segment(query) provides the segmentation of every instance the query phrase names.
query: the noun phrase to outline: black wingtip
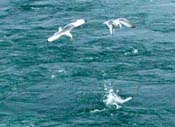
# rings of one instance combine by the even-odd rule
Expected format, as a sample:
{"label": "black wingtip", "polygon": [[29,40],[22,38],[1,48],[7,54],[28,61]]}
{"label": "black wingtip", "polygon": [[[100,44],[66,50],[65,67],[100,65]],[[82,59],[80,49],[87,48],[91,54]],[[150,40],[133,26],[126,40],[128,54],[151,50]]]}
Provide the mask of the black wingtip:
{"label": "black wingtip", "polygon": [[133,25],[131,28],[135,28],[137,27]]}

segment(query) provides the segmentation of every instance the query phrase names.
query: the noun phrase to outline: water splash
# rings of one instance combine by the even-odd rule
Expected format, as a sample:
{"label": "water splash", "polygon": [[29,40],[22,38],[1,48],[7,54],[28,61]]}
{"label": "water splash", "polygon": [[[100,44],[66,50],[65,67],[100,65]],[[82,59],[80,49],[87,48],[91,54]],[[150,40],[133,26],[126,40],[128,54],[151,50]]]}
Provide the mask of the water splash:
{"label": "water splash", "polygon": [[104,85],[104,90],[106,91],[103,102],[104,102],[107,107],[113,107],[117,109],[121,108],[121,104],[123,104],[131,100],[133,98],[131,97],[127,97],[126,99],[122,99],[119,95],[119,93],[118,95],[119,91],[118,89],[115,93],[114,91],[111,87]]}
{"label": "water splash", "polygon": [[52,74],[51,77],[51,79],[53,79],[57,76],[53,74]]}
{"label": "water splash", "polygon": [[135,55],[139,53],[139,50],[137,49],[132,49],[132,50],[124,53],[124,55]]}
{"label": "water splash", "polygon": [[133,49],[132,52],[134,54],[138,54],[138,49]]}
{"label": "water splash", "polygon": [[66,72],[65,69],[60,69],[56,71],[59,73],[65,73]]}

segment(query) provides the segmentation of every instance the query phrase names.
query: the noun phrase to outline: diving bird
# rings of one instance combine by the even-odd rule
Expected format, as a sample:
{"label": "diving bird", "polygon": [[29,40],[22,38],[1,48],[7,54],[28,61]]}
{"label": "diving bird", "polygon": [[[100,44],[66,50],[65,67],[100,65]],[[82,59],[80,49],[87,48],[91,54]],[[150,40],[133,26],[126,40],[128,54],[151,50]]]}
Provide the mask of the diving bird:
{"label": "diving bird", "polygon": [[118,109],[121,107],[120,104],[123,104],[131,100],[133,98],[131,97],[127,97],[126,99],[122,99],[118,94],[119,91],[117,89],[116,94],[113,89],[109,89],[108,94],[105,96],[106,98],[104,101],[107,107],[108,106],[109,107],[113,105],[116,106],[117,110]]}
{"label": "diving bird", "polygon": [[104,22],[103,24],[104,24],[108,27],[111,34],[115,33],[114,32],[114,27],[120,27],[121,29],[122,25],[130,28],[134,28],[136,27],[127,20],[128,19],[122,18],[117,18],[119,19],[109,20]]}
{"label": "diving bird", "polygon": [[71,30],[84,24],[85,24],[86,20],[83,19],[80,19],[76,20],[76,21],[69,24],[64,27],[65,28],[59,27],[57,32],[52,35],[52,36],[48,38],[48,42],[52,42],[53,41],[60,38],[60,37],[64,35],[68,37],[72,40],[72,38],[73,38],[71,33],[70,32]]}

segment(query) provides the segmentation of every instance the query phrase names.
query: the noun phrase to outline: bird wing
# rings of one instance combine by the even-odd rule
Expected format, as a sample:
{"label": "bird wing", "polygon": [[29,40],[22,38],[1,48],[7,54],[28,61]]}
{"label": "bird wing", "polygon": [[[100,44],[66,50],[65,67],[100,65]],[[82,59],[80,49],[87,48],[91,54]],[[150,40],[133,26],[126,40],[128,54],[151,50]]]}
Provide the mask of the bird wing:
{"label": "bird wing", "polygon": [[76,21],[69,24],[64,27],[63,31],[71,31],[71,30],[84,24],[85,22],[85,20],[83,19],[80,19],[76,20]]}
{"label": "bird wing", "polygon": [[75,26],[73,27],[78,27],[84,24],[85,24],[86,21],[83,19],[79,19],[77,20],[71,24]]}
{"label": "bird wing", "polygon": [[70,31],[76,27],[71,23],[67,25],[63,28],[62,32],[69,31]]}
{"label": "bird wing", "polygon": [[73,37],[71,33],[69,31],[64,34],[64,35],[68,37],[72,40]]}
{"label": "bird wing", "polygon": [[113,33],[113,25],[109,25],[108,28],[109,26],[109,30],[112,35]]}
{"label": "bird wing", "polygon": [[125,103],[126,102],[127,102],[133,98],[131,97],[129,97],[125,99],[122,99],[120,96],[118,99],[118,103],[121,104]]}
{"label": "bird wing", "polygon": [[108,21],[103,23],[106,24],[109,29],[110,33],[113,34],[113,26],[112,21]]}
{"label": "bird wing", "polygon": [[135,28],[135,26],[128,21],[128,20],[124,18],[120,18],[119,21],[121,24],[127,27],[131,28]]}

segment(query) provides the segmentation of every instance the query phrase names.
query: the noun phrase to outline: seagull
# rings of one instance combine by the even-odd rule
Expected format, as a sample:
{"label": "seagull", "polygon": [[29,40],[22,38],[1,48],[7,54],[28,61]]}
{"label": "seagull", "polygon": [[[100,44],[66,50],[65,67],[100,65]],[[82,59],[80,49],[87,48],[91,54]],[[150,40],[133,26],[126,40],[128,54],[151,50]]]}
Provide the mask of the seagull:
{"label": "seagull", "polygon": [[127,20],[128,19],[122,18],[117,18],[119,19],[109,20],[104,22],[103,24],[104,24],[108,27],[111,34],[113,34],[114,31],[114,27],[120,27],[121,29],[122,25],[123,25],[130,28],[134,28],[136,27]]}
{"label": "seagull", "polygon": [[65,28],[59,27],[57,32],[52,35],[53,36],[49,37],[47,41],[50,42],[54,41],[54,40],[58,39],[62,36],[64,35],[67,36],[72,40],[72,38],[73,38],[71,33],[70,32],[71,30],[84,24],[85,24],[86,20],[82,19],[80,19],[76,20],[76,21],[69,24],[64,27]]}
{"label": "seagull", "polygon": [[113,89],[110,89],[108,92],[107,96],[106,94],[106,99],[104,101],[107,106],[112,106],[112,105],[116,106],[117,110],[118,109],[121,107],[120,104],[123,104],[131,100],[132,98],[133,97],[128,97],[124,99],[123,99],[118,95],[119,91],[117,89],[116,94]]}

